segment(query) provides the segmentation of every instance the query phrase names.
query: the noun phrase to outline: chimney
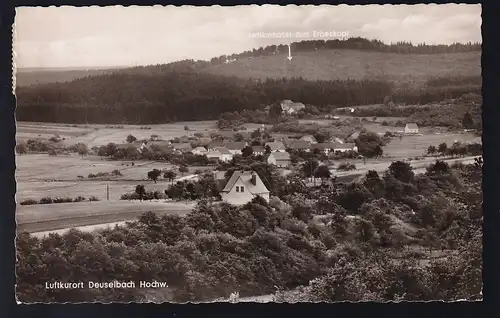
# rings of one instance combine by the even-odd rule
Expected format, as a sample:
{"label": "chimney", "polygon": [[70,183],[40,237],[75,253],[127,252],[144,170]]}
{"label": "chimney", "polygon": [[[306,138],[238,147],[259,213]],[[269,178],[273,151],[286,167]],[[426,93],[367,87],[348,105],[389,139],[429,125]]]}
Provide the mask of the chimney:
{"label": "chimney", "polygon": [[252,172],[251,178],[251,182],[255,187],[256,185],[256,176],[255,172]]}

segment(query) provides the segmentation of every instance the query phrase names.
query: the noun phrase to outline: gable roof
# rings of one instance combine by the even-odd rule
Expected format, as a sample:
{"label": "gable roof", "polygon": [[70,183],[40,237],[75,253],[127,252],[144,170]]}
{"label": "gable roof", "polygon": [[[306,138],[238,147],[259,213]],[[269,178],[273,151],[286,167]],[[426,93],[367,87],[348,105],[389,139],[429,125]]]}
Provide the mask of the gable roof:
{"label": "gable roof", "polygon": [[311,145],[311,149],[319,149],[319,150],[334,149],[335,147],[335,143],[316,143]]}
{"label": "gable roof", "polygon": [[286,152],[275,152],[270,154],[270,156],[272,156],[278,161],[287,161],[291,159],[290,156],[290,154]]}
{"label": "gable roof", "polygon": [[305,135],[301,137],[300,140],[311,140],[315,142],[316,142],[316,140],[314,136],[312,135]]}
{"label": "gable roof", "polygon": [[[270,192],[266,187],[257,173],[253,171],[235,171],[231,177],[226,184],[225,188],[220,192],[228,192],[232,190],[237,181],[241,179],[245,186],[247,191],[251,193],[256,195],[261,194],[266,194]],[[252,175],[255,175],[257,180],[256,185],[251,182]]]}
{"label": "gable roof", "polygon": [[213,149],[216,149],[214,150],[220,153],[222,155],[231,155],[230,151],[225,147],[217,147]]}
{"label": "gable roof", "polygon": [[245,142],[225,142],[227,143],[223,143],[222,146],[230,150],[241,150],[246,147],[247,143]]}
{"label": "gable roof", "polygon": [[409,129],[418,129],[418,127],[416,123],[408,123],[407,125],[406,123],[406,128]]}
{"label": "gable roof", "polygon": [[289,145],[289,148],[298,150],[303,149],[310,149],[310,147],[311,147],[309,142],[302,140],[293,140],[295,141],[291,141]]}
{"label": "gable roof", "polygon": [[187,149],[191,150],[192,148],[191,144],[189,143],[173,143],[172,145],[174,149],[178,150],[181,149],[185,150]]}
{"label": "gable roof", "polygon": [[208,148],[213,149],[211,148],[219,147],[223,145],[223,141],[219,139],[212,139],[208,144]]}
{"label": "gable roof", "polygon": [[206,148],[199,146],[200,147],[195,147],[197,148],[193,149],[193,151],[204,152],[208,152],[206,149]]}
{"label": "gable roof", "polygon": [[354,143],[335,143],[333,149],[352,149],[356,146],[355,145]]}
{"label": "gable roof", "polygon": [[276,142],[269,142],[265,145],[270,147],[272,151],[279,150],[284,150],[286,149],[283,143],[284,142],[278,142],[274,141]]}

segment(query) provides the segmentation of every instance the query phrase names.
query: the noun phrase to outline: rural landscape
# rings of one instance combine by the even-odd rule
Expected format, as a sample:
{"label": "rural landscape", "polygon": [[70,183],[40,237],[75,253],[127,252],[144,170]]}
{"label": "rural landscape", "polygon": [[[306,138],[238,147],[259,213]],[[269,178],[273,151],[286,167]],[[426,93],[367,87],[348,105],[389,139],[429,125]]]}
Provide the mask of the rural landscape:
{"label": "rural landscape", "polygon": [[[481,43],[427,44],[391,43],[359,37],[342,39],[312,39],[273,44],[203,60],[187,59],[143,66],[88,68],[17,68],[16,73],[17,286],[15,291],[20,302],[290,302],[477,300],[482,299],[482,196]],[[46,282],[165,282],[167,286],[156,288],[47,288]]]}

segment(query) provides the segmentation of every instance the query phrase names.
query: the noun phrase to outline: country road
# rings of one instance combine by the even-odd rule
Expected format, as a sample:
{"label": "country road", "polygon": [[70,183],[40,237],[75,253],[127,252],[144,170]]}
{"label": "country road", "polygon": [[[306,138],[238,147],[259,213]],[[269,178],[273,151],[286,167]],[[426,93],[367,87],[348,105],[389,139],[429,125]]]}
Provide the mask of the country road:
{"label": "country road", "polygon": [[191,204],[172,202],[144,202],[122,201],[101,201],[97,202],[64,203],[40,205],[18,206],[16,213],[17,231],[39,232],[107,223],[133,220],[145,212],[151,211],[157,214],[176,214],[183,215],[192,210],[195,204]]}

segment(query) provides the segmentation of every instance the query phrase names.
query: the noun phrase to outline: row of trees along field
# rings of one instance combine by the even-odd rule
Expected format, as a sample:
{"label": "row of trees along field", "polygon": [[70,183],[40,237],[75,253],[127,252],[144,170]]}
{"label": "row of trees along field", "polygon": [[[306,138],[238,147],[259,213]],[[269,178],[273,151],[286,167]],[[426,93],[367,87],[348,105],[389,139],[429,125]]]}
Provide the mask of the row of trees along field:
{"label": "row of trees along field", "polygon": [[[157,74],[127,73],[120,72],[84,78],[65,83],[54,83],[28,87],[18,87],[16,91],[17,99],[17,120],[74,123],[93,123],[112,124],[116,123],[149,124],[162,123],[180,120],[205,120],[216,119],[224,112],[261,109],[277,100],[290,99],[326,109],[358,105],[381,104],[387,96],[391,96],[394,102],[413,104],[423,104],[461,96],[468,93],[480,94],[481,85],[477,84],[437,86],[428,86],[417,88],[396,88],[393,82],[381,80],[348,80],[310,81],[300,78],[255,80],[200,73],[172,68],[166,72]],[[447,80],[451,83],[458,81],[454,78]],[[446,78],[439,81],[446,82]]]}
{"label": "row of trees along field", "polygon": [[[283,177],[263,166],[259,172],[269,184],[274,196],[269,203],[259,198],[241,207],[201,201],[198,206],[184,217],[173,215],[157,216],[153,213],[146,213],[134,222],[97,233],[85,233],[74,230],[62,235],[54,234],[40,240],[25,233],[17,236],[17,295],[21,302],[130,301],[209,301],[238,291],[241,297],[270,294],[303,286],[299,299],[305,301],[406,300],[410,301],[474,299],[481,298],[482,230],[482,160],[477,160],[475,164],[450,166],[440,160],[430,166],[425,174],[415,175],[407,163],[395,161],[383,175],[370,170],[362,181],[324,185],[307,189],[300,178],[288,176],[288,183]],[[55,281],[167,281],[170,288],[157,290],[129,289],[86,289],[58,290],[46,289],[39,281]]]}

